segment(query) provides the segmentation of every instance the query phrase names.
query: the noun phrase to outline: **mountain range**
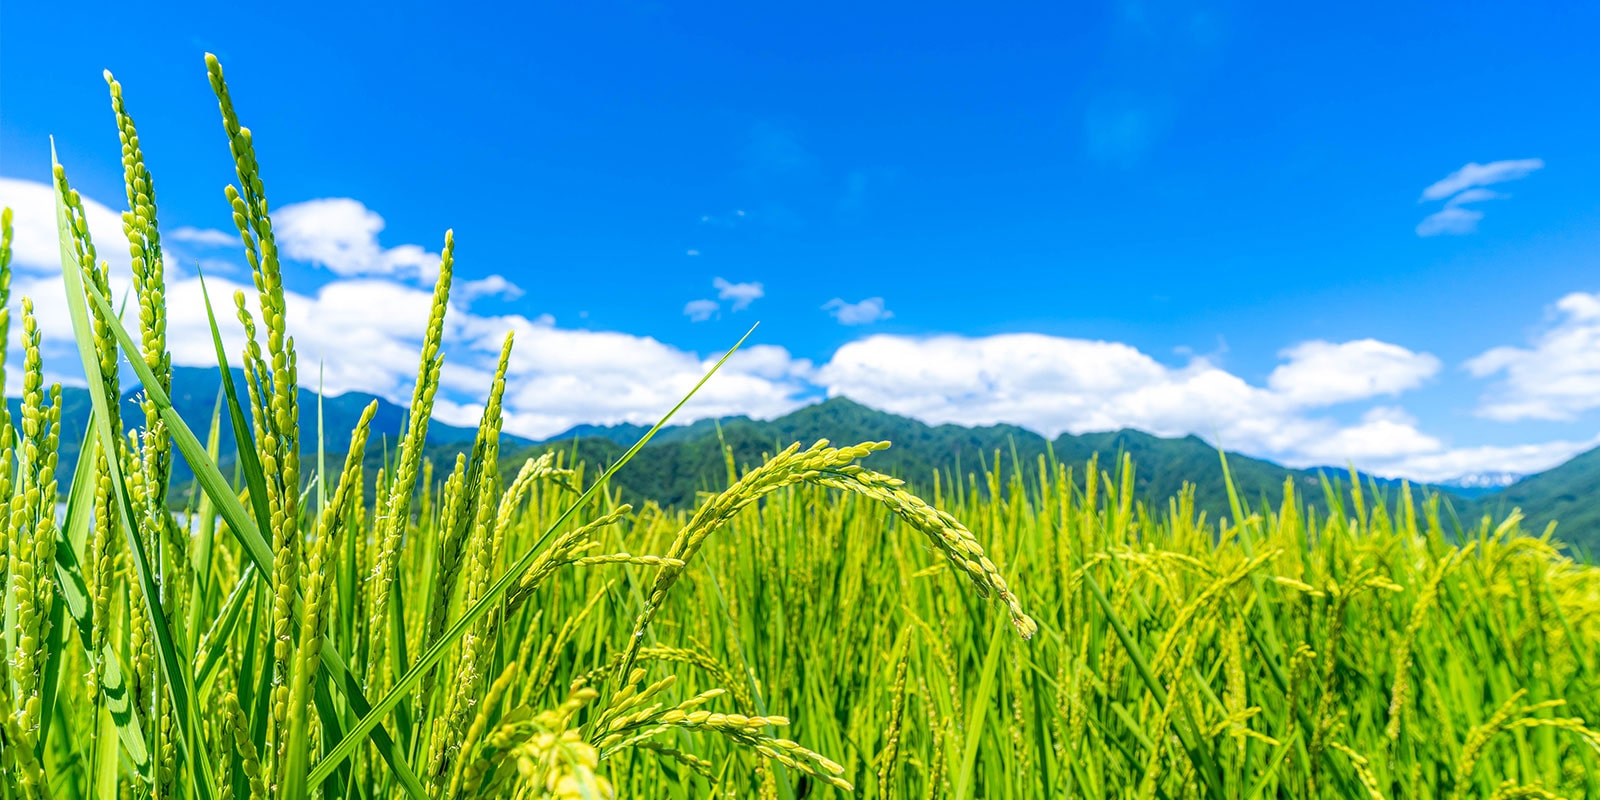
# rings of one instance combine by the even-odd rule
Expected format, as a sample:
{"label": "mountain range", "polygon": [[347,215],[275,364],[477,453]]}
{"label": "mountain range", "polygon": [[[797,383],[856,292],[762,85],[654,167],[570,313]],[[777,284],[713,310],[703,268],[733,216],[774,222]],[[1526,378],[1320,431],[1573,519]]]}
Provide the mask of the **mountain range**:
{"label": "mountain range", "polygon": [[[1019,426],[932,425],[870,408],[840,396],[768,421],[731,417],[664,428],[613,481],[627,501],[653,500],[669,508],[694,504],[699,494],[726,486],[725,445],[742,468],[791,443],[827,438],[839,444],[888,439],[894,447],[870,457],[869,467],[904,478],[926,491],[934,473],[961,477],[996,463],[1032,470],[1042,457],[1051,457],[1079,471],[1097,453],[1103,469],[1111,469],[1122,452],[1130,455],[1136,467],[1136,490],[1142,498],[1164,502],[1187,482],[1195,485],[1196,504],[1211,520],[1230,513],[1220,460],[1216,449],[1198,437],[1163,438],[1132,429],[1047,438]],[[1600,487],[1600,448],[1544,472],[1526,477],[1500,472],[1474,474],[1438,484],[1413,485],[1415,494],[1437,493],[1465,528],[1484,514],[1501,515],[1520,507],[1528,530],[1541,531],[1551,520],[1558,520],[1557,537],[1588,555],[1600,550],[1600,508],[1590,501]],[[407,413],[404,407],[361,392],[321,398],[321,419],[325,452],[342,456],[361,410],[375,398],[379,403],[369,447],[369,481],[394,445]],[[525,458],[557,448],[594,466],[612,463],[648,429],[643,425],[621,424],[608,426],[580,425],[541,442],[508,435],[502,439],[503,468],[512,472]],[[1350,472],[1336,467],[1296,469],[1236,453],[1227,453],[1228,466],[1240,495],[1254,505],[1280,502],[1285,479],[1293,479],[1302,498],[1323,507],[1322,480],[1347,484]],[[221,385],[216,369],[175,367],[173,403],[198,436],[208,431]],[[68,387],[63,393],[62,475],[70,474],[88,417],[88,392]],[[472,443],[476,430],[434,421],[429,426],[427,455],[442,469]],[[318,396],[301,389],[301,441],[313,452],[318,438]],[[234,450],[226,414],[222,415],[221,462],[230,466]],[[130,390],[123,405],[124,428],[143,421]],[[1398,480],[1361,475],[1362,483],[1384,492],[1398,491]],[[174,481],[189,481],[190,472],[179,462]],[[15,417],[18,400],[9,400]]]}

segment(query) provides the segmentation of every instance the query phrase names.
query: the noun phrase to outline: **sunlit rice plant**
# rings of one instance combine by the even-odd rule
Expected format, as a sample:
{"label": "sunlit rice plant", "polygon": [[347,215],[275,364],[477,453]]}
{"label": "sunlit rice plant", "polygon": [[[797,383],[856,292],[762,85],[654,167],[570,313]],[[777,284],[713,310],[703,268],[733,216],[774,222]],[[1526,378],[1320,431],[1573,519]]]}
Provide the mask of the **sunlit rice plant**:
{"label": "sunlit rice plant", "polygon": [[[236,173],[226,195],[255,286],[211,321],[223,392],[208,430],[196,432],[172,408],[163,258],[153,181],[120,85],[107,73],[126,186],[125,243],[95,242],[64,167],[53,165],[65,288],[94,414],[88,431],[61,431],[61,388],[46,386],[33,304],[20,300],[21,415],[0,427],[0,562],[6,659],[0,660],[0,798],[797,798],[854,794],[877,798],[1600,797],[1600,570],[1565,557],[1550,537],[1524,534],[1517,515],[1447,530],[1439,499],[1321,486],[1329,513],[1319,515],[1290,483],[1280,507],[1250,508],[1236,497],[1228,518],[1208,521],[1189,490],[1157,507],[1134,498],[1133,464],[992,463],[983,473],[922,475],[926,496],[866,466],[883,442],[794,444],[756,465],[729,464],[729,487],[684,510],[622,504],[607,482],[661,426],[603,471],[551,455],[517,460],[500,451],[510,339],[508,334],[472,446],[446,464],[427,460],[427,427],[442,365],[455,239],[447,232],[407,421],[402,431],[374,431],[369,405],[342,455],[301,439],[298,364],[269,206],[251,130],[241,124],[217,59],[205,59]],[[133,263],[127,307],[114,306],[103,249],[127,245]],[[0,332],[9,337],[10,210],[0,220]],[[70,479],[56,475],[59,440],[82,435],[85,444]],[[398,444],[371,480],[368,441],[390,433]],[[219,330],[236,323],[246,334],[243,352],[226,353]],[[177,458],[194,470],[193,491],[172,482]],[[137,403],[124,407],[122,372],[136,376]],[[235,437],[236,463],[221,464],[221,436]]]}

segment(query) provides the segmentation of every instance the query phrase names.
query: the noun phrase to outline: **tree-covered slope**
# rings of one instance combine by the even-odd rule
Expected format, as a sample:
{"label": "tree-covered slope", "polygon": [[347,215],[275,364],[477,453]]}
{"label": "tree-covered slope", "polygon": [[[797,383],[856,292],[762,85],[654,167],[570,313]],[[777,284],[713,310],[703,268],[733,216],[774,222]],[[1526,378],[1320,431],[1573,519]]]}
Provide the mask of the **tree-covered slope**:
{"label": "tree-covered slope", "polygon": [[1513,508],[1521,508],[1526,518],[1525,527],[1541,532],[1551,521],[1557,522],[1556,537],[1591,556],[1600,551],[1600,492],[1600,448],[1579,455],[1550,470],[1527,477],[1497,492],[1484,496],[1473,505],[1474,516],[1509,512]]}

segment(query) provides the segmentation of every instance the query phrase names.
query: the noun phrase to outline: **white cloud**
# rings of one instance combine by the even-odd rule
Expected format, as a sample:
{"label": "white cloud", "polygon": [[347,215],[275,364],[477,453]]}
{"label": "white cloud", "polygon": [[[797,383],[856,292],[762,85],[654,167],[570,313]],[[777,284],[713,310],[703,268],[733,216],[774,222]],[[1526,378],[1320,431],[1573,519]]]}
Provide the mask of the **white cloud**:
{"label": "white cloud", "polygon": [[1466,204],[1499,199],[1504,199],[1507,195],[1481,187],[1492,184],[1520,179],[1544,167],[1544,162],[1538,159],[1496,161],[1486,164],[1470,163],[1424,189],[1419,202],[1437,201],[1449,198],[1441,209],[1427,216],[1415,228],[1417,236],[1463,235],[1475,232],[1484,213],[1478,209],[1466,208]]}
{"label": "white cloud", "polygon": [[1337,344],[1323,341],[1307,341],[1282,352],[1289,362],[1276,368],[1268,378],[1268,386],[1283,397],[1304,406],[1319,406],[1400,393],[1417,387],[1440,371],[1441,363],[1436,357],[1372,339],[1364,339]]}
{"label": "white cloud", "polygon": [[220,248],[237,245],[242,246],[241,237],[235,232],[227,232],[216,229],[200,229],[186,226],[177,229],[166,237],[176,241],[189,243],[204,247]]}
{"label": "white cloud", "polygon": [[1399,408],[1377,407],[1365,413],[1358,424],[1343,428],[1308,442],[1298,449],[1301,461],[1330,466],[1343,466],[1352,462],[1370,465],[1375,463],[1382,464],[1405,458],[1435,454],[1444,449],[1444,444],[1436,438],[1422,433],[1416,427],[1416,420]]}
{"label": "white cloud", "polygon": [[1416,227],[1417,236],[1428,237],[1443,235],[1463,235],[1475,232],[1479,221],[1484,217],[1483,212],[1454,206],[1450,206],[1427,216]]}
{"label": "white cloud", "polygon": [[1586,441],[1560,440],[1509,446],[1484,446],[1451,448],[1405,456],[1390,463],[1382,474],[1431,482],[1439,482],[1465,475],[1486,472],[1509,472],[1521,474],[1532,474],[1550,469],[1581,453],[1600,445],[1600,436]]}
{"label": "white cloud", "polygon": [[1553,322],[1533,340],[1530,347],[1501,346],[1487,351],[1466,362],[1465,367],[1476,378],[1504,375],[1484,398],[1477,411],[1480,416],[1501,421],[1513,421],[1526,419],[1571,420],[1580,413],[1600,406],[1600,294],[1578,293],[1566,294],[1550,311]]}
{"label": "white cloud", "polygon": [[[56,227],[54,189],[50,184],[18,179],[0,177],[0,206],[13,208],[13,266],[18,271],[50,272],[59,276],[61,267],[60,245]],[[87,197],[81,197],[92,238],[99,258],[108,262],[113,272],[126,274],[131,267],[128,244],[122,229],[120,213]]]}
{"label": "white cloud", "polygon": [[1483,164],[1470,162],[1454,172],[1424,189],[1421,199],[1425,201],[1440,200],[1467,189],[1520,179],[1546,166],[1541,159],[1502,160]]}
{"label": "white cloud", "polygon": [[1360,468],[1390,475],[1419,457],[1449,453],[1443,442],[1416,429],[1415,421],[1396,408],[1373,409],[1353,426],[1314,413],[1322,406],[1401,393],[1422,383],[1440,369],[1436,358],[1370,339],[1343,343],[1309,342],[1283,351],[1285,362],[1259,387],[1198,357],[1179,367],[1166,366],[1127,344],[1030,334],[1006,334],[986,337],[940,336],[924,338],[876,335],[847,344],[817,370],[815,381],[831,395],[846,395],[869,405],[931,422],[970,425],[1013,423],[1050,435],[1133,428],[1164,436],[1197,435],[1228,448],[1295,466],[1342,465],[1353,460]]}
{"label": "white cloud", "polygon": [[1266,416],[1266,405],[1284,405],[1268,393],[1197,359],[1183,369],[1168,368],[1133,347],[1120,343],[1071,339],[1035,334],[1008,334],[983,337],[945,335],[927,338],[875,335],[844,345],[818,372],[819,383],[832,395],[847,395],[869,405],[939,423],[988,424],[1010,421],[1049,435],[1135,427],[1166,435],[1210,431],[1219,414],[1255,407],[1263,413],[1236,415],[1244,419]]}
{"label": "white cloud", "polygon": [[248,269],[240,264],[224,259],[203,258],[196,262],[200,270],[209,275],[246,274]]}
{"label": "white cloud", "polygon": [[499,274],[492,274],[482,279],[465,281],[453,292],[461,301],[463,305],[469,306],[476,300],[488,297],[497,297],[509,301],[522,297],[525,293],[522,288]]}
{"label": "white cloud", "polygon": [[1446,203],[1446,207],[1455,207],[1470,203],[1509,197],[1509,195],[1483,188],[1475,188],[1463,191],[1451,197]]}
{"label": "white cloud", "polygon": [[756,282],[734,283],[720,277],[713,279],[713,286],[718,292],[718,298],[722,300],[731,301],[731,309],[736,312],[745,309],[755,300],[764,296],[763,284]]}
{"label": "white cloud", "polygon": [[[738,353],[686,410],[682,421],[723,414],[780,415],[825,394],[846,395],[876,407],[935,423],[1015,423],[1050,436],[1131,427],[1166,436],[1194,434],[1239,451],[1298,466],[1354,464],[1375,473],[1433,481],[1485,470],[1540,471],[1600,442],[1575,439],[1512,446],[1458,447],[1426,432],[1399,407],[1371,407],[1353,424],[1323,415],[1325,406],[1396,396],[1423,384],[1440,370],[1437,358],[1381,341],[1305,342],[1281,351],[1282,362],[1256,385],[1199,356],[1169,367],[1128,344],[1032,334],[992,336],[870,336],[845,345],[818,366],[780,347],[760,344]],[[715,358],[640,335],[561,328],[550,317],[474,314],[466,309],[474,285],[502,290],[495,277],[464,283],[448,319],[438,416],[447,422],[474,424],[506,331],[517,334],[506,400],[508,432],[536,439],[582,423],[652,422],[695,384]],[[360,390],[407,402],[431,300],[430,291],[374,276],[337,279],[310,293],[288,292],[289,325],[299,347],[301,375],[316,375],[319,363],[329,393]],[[1497,419],[1566,419],[1600,403],[1600,294],[1562,297],[1551,329],[1525,348],[1498,347],[1467,363],[1473,375],[1504,375],[1480,413]],[[18,207],[17,264],[12,294],[35,297],[49,368],[77,371],[54,243],[54,219],[23,213],[24,201],[50,200],[49,187],[22,181],[0,182],[0,200]],[[198,366],[215,363],[198,280],[175,274],[169,282],[169,336],[176,364]],[[228,356],[235,360],[243,341],[232,311],[232,293],[249,285],[207,270]],[[86,199],[92,226],[106,254],[124,253],[115,213]],[[759,298],[760,285],[718,281],[724,301]],[[690,318],[710,318],[722,304],[706,298],[686,305]],[[125,263],[113,269],[113,295],[127,291]],[[50,376],[72,383],[71,372]]]}
{"label": "white cloud", "polygon": [[696,249],[690,249],[686,251],[686,255],[692,257],[701,255],[700,251]]}
{"label": "white cloud", "polygon": [[834,298],[822,306],[843,325],[852,326],[868,324],[893,317],[893,313],[886,308],[883,297],[870,297],[856,303],[849,303],[840,298]]}
{"label": "white cloud", "polygon": [[[563,329],[543,321],[530,321],[517,316],[483,318],[464,316],[454,330],[457,347],[479,355],[485,368],[492,364],[487,355],[498,350],[507,328],[515,332],[516,344],[508,372],[506,431],[537,438],[556,434],[582,422],[606,423],[652,423],[699,381],[716,357],[702,357],[651,338],[621,333]],[[810,390],[805,378],[810,370],[809,362],[792,358],[784,348],[759,344],[735,355],[723,369],[688,405],[680,421],[732,414],[773,417],[799,407]],[[477,383],[487,388],[487,379]]]}
{"label": "white cloud", "polygon": [[688,302],[682,312],[694,322],[701,322],[711,319],[720,310],[720,305],[716,301],[708,299],[699,299]]}
{"label": "white cloud", "polygon": [[416,276],[429,281],[436,275],[440,256],[412,243],[386,249],[378,243],[378,235],[385,227],[384,219],[358,201],[348,198],[325,198],[287,205],[272,214],[275,233],[282,251],[288,258],[320,265],[341,276],[372,275]]}

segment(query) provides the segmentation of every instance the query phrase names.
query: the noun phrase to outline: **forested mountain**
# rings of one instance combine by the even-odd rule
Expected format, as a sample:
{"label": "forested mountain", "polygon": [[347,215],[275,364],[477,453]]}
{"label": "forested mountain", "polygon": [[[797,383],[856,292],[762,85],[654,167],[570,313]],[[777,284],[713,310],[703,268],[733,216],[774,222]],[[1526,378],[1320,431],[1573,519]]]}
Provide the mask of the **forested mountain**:
{"label": "forested mountain", "polygon": [[[866,460],[869,467],[901,478],[926,491],[937,471],[946,485],[994,465],[1032,472],[1043,459],[1065,464],[1080,475],[1091,457],[1098,455],[1101,469],[1115,474],[1117,457],[1127,452],[1135,464],[1136,486],[1142,498],[1163,503],[1187,482],[1195,485],[1196,505],[1213,519],[1231,514],[1218,451],[1198,437],[1165,438],[1133,430],[1058,436],[1053,441],[1018,426],[932,425],[870,408],[840,396],[768,421],[733,417],[665,428],[616,478],[615,484],[629,501],[653,500],[670,508],[693,504],[700,492],[717,490],[727,484],[726,445],[740,470],[791,443],[827,438],[837,443],[890,440],[893,447]],[[1593,450],[1559,466],[1497,490],[1436,485],[1413,487],[1417,496],[1436,491],[1465,526],[1485,514],[1500,516],[1521,507],[1530,529],[1541,530],[1552,520],[1558,521],[1557,537],[1589,554],[1600,550],[1600,506],[1592,501],[1600,484],[1600,450]],[[640,424],[582,425],[539,443],[506,434],[502,444],[503,470],[514,471],[524,458],[556,448],[595,467],[612,463],[648,429]],[[1280,503],[1285,480],[1293,479],[1301,495],[1325,511],[1323,480],[1347,486],[1350,475],[1341,468],[1295,469],[1231,452],[1227,463],[1240,497],[1255,506]],[[199,437],[209,429],[221,384],[216,369],[175,367],[173,403]],[[343,454],[360,413],[374,396],[355,392],[321,398],[323,442],[330,457]],[[89,415],[87,392],[70,387],[64,390],[60,473],[72,470]],[[369,481],[394,447],[406,415],[405,408],[380,398],[368,455]],[[474,439],[475,430],[434,421],[429,425],[429,455],[441,470]],[[301,440],[310,454],[318,441],[318,397],[312,390],[300,389]],[[124,429],[143,423],[134,389],[127,391],[122,408]],[[226,413],[222,416],[221,461],[231,467],[235,447]],[[1399,481],[1362,476],[1362,484],[1398,492]],[[174,477],[181,483],[192,476],[179,458]],[[234,371],[235,385],[243,391],[242,373]],[[9,400],[15,416],[18,401]]]}

